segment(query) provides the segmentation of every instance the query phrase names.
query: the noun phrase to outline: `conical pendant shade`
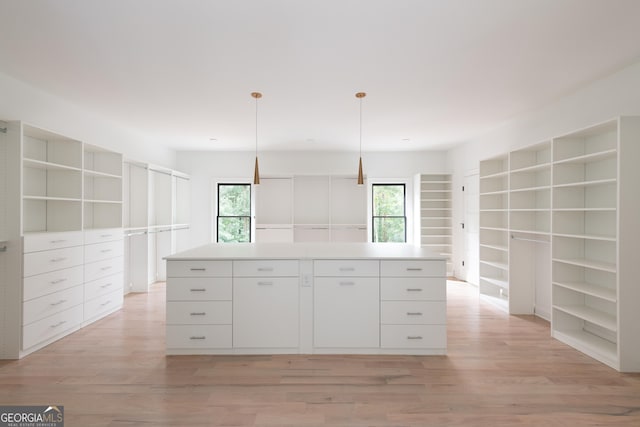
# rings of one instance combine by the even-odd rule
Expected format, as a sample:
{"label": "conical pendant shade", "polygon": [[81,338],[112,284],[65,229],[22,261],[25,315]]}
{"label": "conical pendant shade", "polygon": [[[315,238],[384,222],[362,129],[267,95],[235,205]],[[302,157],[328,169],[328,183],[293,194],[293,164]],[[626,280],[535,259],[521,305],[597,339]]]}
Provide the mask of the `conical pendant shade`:
{"label": "conical pendant shade", "polygon": [[260,184],[259,168],[258,161],[258,157],[256,156],[255,162],[254,175],[254,179],[253,183],[257,185],[258,184]]}
{"label": "conical pendant shade", "polygon": [[362,159],[360,156],[359,163],[358,173],[357,184],[359,185],[363,185],[364,183],[363,172],[362,163]]}

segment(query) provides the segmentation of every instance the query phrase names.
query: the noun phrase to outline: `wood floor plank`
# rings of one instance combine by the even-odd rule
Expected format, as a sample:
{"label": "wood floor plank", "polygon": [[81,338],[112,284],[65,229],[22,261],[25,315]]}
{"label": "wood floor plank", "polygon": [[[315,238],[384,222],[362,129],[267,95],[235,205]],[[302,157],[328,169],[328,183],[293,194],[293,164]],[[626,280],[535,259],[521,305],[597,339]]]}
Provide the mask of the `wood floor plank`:
{"label": "wood floor plank", "polygon": [[124,309],[21,360],[0,362],[0,405],[64,404],[67,426],[73,426],[325,426],[342,427],[507,426],[640,426],[640,374],[621,374],[550,337],[548,322],[532,316],[510,316],[478,298],[476,288],[453,282],[448,285],[448,354],[444,356],[381,356],[353,355],[165,356],[164,284],[153,285],[150,293],[126,296]]}

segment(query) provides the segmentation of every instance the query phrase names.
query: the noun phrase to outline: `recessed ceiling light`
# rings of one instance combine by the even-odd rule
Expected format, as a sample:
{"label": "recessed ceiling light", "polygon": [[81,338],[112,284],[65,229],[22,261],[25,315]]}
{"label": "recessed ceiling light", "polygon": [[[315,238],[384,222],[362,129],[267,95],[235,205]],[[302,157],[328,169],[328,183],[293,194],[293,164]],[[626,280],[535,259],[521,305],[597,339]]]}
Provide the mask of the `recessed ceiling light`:
{"label": "recessed ceiling light", "polygon": [[313,138],[310,138],[306,139],[306,142],[311,144],[316,142]]}
{"label": "recessed ceiling light", "polygon": [[216,138],[209,138],[209,141],[212,142],[216,142],[219,140]]}
{"label": "recessed ceiling light", "polygon": [[402,142],[406,142],[404,143],[409,142],[410,142],[410,138],[404,138],[400,141]]}

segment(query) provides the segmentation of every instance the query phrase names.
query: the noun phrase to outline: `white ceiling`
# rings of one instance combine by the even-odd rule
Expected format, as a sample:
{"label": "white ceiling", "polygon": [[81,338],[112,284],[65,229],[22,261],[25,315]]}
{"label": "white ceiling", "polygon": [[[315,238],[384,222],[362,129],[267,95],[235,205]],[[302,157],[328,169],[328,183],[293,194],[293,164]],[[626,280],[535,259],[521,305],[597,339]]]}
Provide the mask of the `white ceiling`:
{"label": "white ceiling", "polygon": [[260,150],[358,150],[358,90],[369,93],[363,102],[363,151],[444,149],[494,128],[512,117],[540,107],[588,83],[640,59],[640,0],[365,0],[70,0],[28,1],[0,0],[0,71],[156,138],[158,142],[180,150],[253,150],[255,142],[255,106],[250,91],[264,92],[259,104]]}

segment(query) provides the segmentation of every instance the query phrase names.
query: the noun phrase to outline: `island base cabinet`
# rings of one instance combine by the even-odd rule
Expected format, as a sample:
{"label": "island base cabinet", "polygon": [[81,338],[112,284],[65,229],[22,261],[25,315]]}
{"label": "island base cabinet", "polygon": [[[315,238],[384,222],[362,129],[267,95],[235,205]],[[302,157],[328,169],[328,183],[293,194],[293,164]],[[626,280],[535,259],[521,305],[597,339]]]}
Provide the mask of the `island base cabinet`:
{"label": "island base cabinet", "polygon": [[299,322],[298,309],[299,302],[298,289],[299,281],[298,277],[269,277],[265,278],[233,278],[233,347],[238,348],[298,348],[298,326]]}
{"label": "island base cabinet", "polygon": [[389,349],[433,349],[438,350],[446,348],[446,325],[381,325],[381,347]]}
{"label": "island base cabinet", "polygon": [[379,348],[379,326],[380,322],[379,313],[379,278],[350,277],[346,278],[316,277],[314,287],[314,347],[321,348]]}
{"label": "island base cabinet", "polygon": [[166,330],[166,344],[168,349],[228,349],[232,347],[232,325],[167,325]]}

